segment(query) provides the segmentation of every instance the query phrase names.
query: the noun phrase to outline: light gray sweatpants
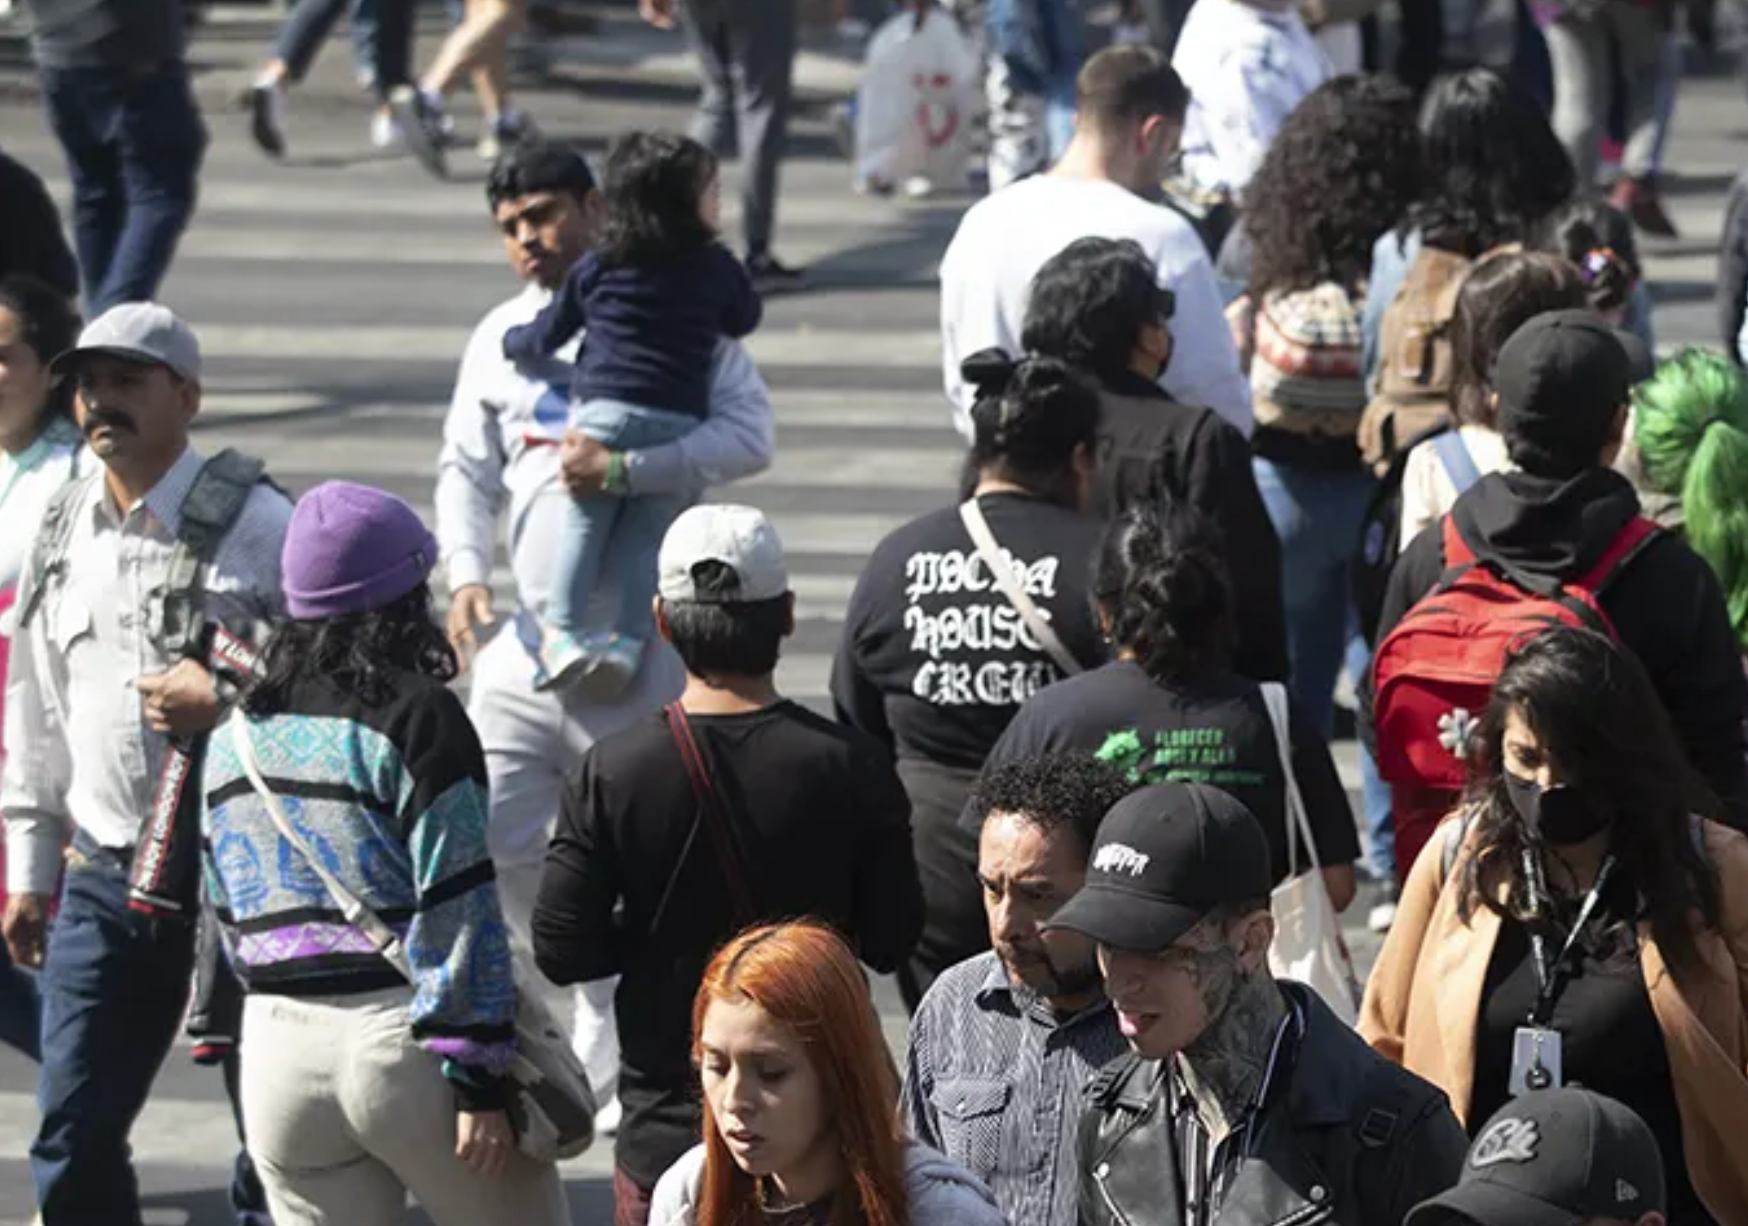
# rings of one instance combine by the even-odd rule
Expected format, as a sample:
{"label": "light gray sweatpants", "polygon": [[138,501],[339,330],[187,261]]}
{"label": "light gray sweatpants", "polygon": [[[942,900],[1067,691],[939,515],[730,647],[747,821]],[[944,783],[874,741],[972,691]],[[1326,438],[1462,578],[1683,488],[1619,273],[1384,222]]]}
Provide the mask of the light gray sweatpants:
{"label": "light gray sweatpants", "polygon": [[1611,95],[1611,38],[1618,44],[1627,91],[1627,140],[1622,160],[1623,173],[1637,178],[1653,173],[1657,139],[1658,82],[1663,61],[1664,33],[1656,14],[1628,0],[1611,0],[1594,14],[1585,16],[1564,15],[1543,30],[1552,63],[1555,93],[1552,125],[1574,164],[1581,194],[1595,185]]}
{"label": "light gray sweatpants", "polygon": [[456,1157],[456,1099],[436,1057],[413,1042],[406,1022],[410,987],[363,995],[306,999],[252,995],[245,1000],[241,1063],[241,1104],[249,1150],[264,1187],[275,1226],[401,1226],[409,1192],[438,1226],[568,1226],[571,1219],[557,1168],[512,1155],[508,1168],[497,1179],[482,1178]]}

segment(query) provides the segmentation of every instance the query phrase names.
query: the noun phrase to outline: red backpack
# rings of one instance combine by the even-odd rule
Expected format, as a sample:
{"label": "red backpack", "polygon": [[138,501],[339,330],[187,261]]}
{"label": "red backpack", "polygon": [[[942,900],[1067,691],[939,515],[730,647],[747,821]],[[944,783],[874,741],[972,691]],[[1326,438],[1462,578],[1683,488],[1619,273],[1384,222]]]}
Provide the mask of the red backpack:
{"label": "red backpack", "polygon": [[1446,569],[1434,589],[1413,606],[1377,647],[1372,663],[1374,747],[1379,774],[1391,787],[1398,877],[1404,881],[1419,851],[1441,819],[1451,811],[1466,781],[1469,744],[1512,647],[1528,637],[1559,626],[1593,629],[1614,637],[1613,627],[1598,601],[1610,584],[1661,530],[1641,516],[1623,527],[1594,566],[1575,581],[1562,584],[1551,579],[1510,574],[1497,564],[1479,562],[1448,514],[1441,521]]}

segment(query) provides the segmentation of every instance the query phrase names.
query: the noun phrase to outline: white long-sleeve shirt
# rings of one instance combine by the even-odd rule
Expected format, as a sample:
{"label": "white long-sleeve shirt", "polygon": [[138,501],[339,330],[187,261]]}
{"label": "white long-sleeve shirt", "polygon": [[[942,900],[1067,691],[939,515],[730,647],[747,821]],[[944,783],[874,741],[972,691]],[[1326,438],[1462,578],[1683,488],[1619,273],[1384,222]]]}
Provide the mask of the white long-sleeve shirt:
{"label": "white long-sleeve shirt", "polygon": [[[64,577],[48,582],[34,616],[13,631],[5,705],[5,740],[8,750],[0,797],[5,822],[7,890],[12,893],[48,893],[56,883],[69,823],[105,847],[124,849],[137,843],[167,751],[167,737],[149,728],[133,679],[172,667],[156,638],[157,591],[166,581],[183,505],[204,461],[189,448],[145,497],[124,512],[115,507],[99,469],[81,477],[77,502],[71,507]],[[283,614],[279,557],[293,505],[282,493],[264,485],[255,488],[205,574],[207,619],[238,626],[266,622]]]}
{"label": "white long-sleeve shirt", "polygon": [[943,377],[958,432],[970,441],[973,390],[959,374],[962,359],[992,345],[1017,356],[1033,279],[1046,262],[1076,240],[1088,237],[1135,240],[1157,267],[1159,284],[1174,291],[1177,309],[1171,324],[1175,344],[1161,387],[1179,403],[1211,408],[1248,435],[1253,423],[1250,390],[1240,366],[1205,247],[1189,223],[1168,208],[1150,203],[1114,182],[1046,174],[1034,176],[987,196],[966,213],[940,264]]}
{"label": "white long-sleeve shirt", "polygon": [[[502,356],[502,338],[508,328],[532,321],[550,298],[550,293],[532,284],[488,313],[474,331],[465,351],[445,424],[436,485],[436,532],[450,587],[489,582],[499,514],[508,506],[507,536],[519,604],[537,612],[549,598],[558,533],[564,530],[564,515],[534,513],[550,506],[555,512],[569,499],[559,475],[559,442],[567,419],[571,362],[581,342],[580,334],[544,370],[519,369]],[[695,429],[674,442],[628,453],[627,472],[631,493],[698,496],[705,488],[757,473],[769,465],[774,449],[774,419],[767,389],[740,343],[723,341],[713,360],[710,414]]]}
{"label": "white long-sleeve shirt", "polygon": [[1332,75],[1329,60],[1294,8],[1272,11],[1238,0],[1212,0],[1192,6],[1173,54],[1173,66],[1191,92],[1182,145],[1183,173],[1198,189],[1241,196],[1277,133],[1299,103]]}

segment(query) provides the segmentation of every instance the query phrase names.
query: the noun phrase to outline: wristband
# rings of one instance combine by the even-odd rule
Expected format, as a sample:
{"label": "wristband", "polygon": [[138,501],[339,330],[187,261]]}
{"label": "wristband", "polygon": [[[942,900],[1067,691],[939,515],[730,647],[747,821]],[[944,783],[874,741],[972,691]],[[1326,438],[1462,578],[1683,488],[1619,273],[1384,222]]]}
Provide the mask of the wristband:
{"label": "wristband", "polygon": [[624,494],[629,492],[629,476],[625,453],[618,451],[609,451],[607,469],[603,482],[603,488],[605,492],[616,494]]}

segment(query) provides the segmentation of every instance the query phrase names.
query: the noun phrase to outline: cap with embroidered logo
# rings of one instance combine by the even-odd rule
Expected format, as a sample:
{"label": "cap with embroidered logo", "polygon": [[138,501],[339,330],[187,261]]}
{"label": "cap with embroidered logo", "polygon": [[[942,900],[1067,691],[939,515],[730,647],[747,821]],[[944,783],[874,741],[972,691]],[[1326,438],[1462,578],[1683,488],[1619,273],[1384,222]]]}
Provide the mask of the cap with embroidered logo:
{"label": "cap with embroidered logo", "polygon": [[1656,1139],[1643,1120],[1623,1104],[1585,1089],[1566,1088],[1527,1093],[1513,1100],[1493,1116],[1472,1142],[1457,1186],[1413,1209],[1403,1226],[1439,1226],[1467,1219],[1482,1226],[1575,1226],[1594,1219],[1634,1222],[1649,1213],[1666,1213],[1663,1162]]}
{"label": "cap with embroidered logo", "polygon": [[1267,902],[1273,887],[1271,856],[1264,832],[1251,812],[1233,796],[1207,785],[1173,782],[1141,788],[1117,803],[1102,820],[1091,852],[1085,884],[1051,919],[1047,926],[1079,932],[1108,947],[1135,952],[1162,952],[1218,908]]}

